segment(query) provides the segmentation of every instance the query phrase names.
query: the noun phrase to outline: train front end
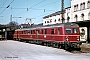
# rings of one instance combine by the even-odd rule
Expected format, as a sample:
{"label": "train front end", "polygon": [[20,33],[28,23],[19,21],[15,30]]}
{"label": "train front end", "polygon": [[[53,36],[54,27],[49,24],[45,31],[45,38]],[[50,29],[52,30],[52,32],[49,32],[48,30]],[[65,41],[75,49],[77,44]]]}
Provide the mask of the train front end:
{"label": "train front end", "polygon": [[80,33],[79,26],[76,24],[71,24],[69,25],[64,27],[65,34],[64,32],[65,36],[64,37],[65,43],[65,47],[66,51],[68,49],[76,49],[80,50],[80,44],[81,46],[80,37]]}

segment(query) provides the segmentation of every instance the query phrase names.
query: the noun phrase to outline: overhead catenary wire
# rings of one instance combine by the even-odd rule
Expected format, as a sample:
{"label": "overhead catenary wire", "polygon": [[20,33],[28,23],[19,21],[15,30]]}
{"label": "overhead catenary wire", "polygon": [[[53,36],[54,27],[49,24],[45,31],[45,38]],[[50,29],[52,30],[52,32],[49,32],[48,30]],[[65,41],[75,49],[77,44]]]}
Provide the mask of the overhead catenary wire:
{"label": "overhead catenary wire", "polygon": [[1,12],[0,13],[1,15],[6,9],[7,8],[11,5],[10,4],[15,0],[11,1],[11,3]]}
{"label": "overhead catenary wire", "polygon": [[53,10],[44,9],[32,8],[11,8],[14,9],[27,9],[29,11],[28,9],[33,10],[42,10],[51,11],[55,11]]}
{"label": "overhead catenary wire", "polygon": [[[43,0],[38,3],[29,8],[30,10],[32,8],[45,1],[46,0]],[[26,12],[28,8],[20,8],[22,9],[26,9]],[[23,12],[17,15],[17,16],[23,13]],[[12,9],[13,9],[13,8],[12,7]]]}
{"label": "overhead catenary wire", "polygon": [[48,4],[43,5],[43,6],[38,7],[38,8],[50,5],[59,1],[61,0],[57,0],[57,1],[52,2]]}
{"label": "overhead catenary wire", "polygon": [[[11,8],[14,9],[24,9],[26,10],[17,15],[18,16],[28,11],[33,10],[43,10],[44,12],[48,11],[52,11],[55,12],[55,10],[43,9],[45,8],[41,9],[39,8],[45,6],[46,6],[59,2],[57,1],[61,1],[59,0],[55,1],[48,4],[46,4],[42,6],[41,6],[38,8],[33,8],[36,6],[40,4],[46,0],[43,0],[38,3],[34,5],[29,8],[28,7],[24,8]],[[44,16],[46,14],[42,14],[33,18],[37,18],[41,16]]]}
{"label": "overhead catenary wire", "polygon": [[[7,1],[7,0],[4,2],[3,3],[1,7],[2,9],[3,7]],[[0,10],[1,10],[1,9],[0,8]]]}
{"label": "overhead catenary wire", "polygon": [[29,8],[29,9],[34,7],[40,4],[46,0],[43,0],[38,3]]}

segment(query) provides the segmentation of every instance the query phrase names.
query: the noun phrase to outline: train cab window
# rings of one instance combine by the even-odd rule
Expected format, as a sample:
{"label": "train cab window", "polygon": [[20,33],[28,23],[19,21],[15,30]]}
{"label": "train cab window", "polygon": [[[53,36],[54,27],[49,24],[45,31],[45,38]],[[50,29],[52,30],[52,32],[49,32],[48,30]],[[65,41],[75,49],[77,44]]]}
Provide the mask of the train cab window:
{"label": "train cab window", "polygon": [[60,35],[60,28],[56,29],[58,30],[57,33],[58,31],[58,35]]}
{"label": "train cab window", "polygon": [[51,29],[51,34],[54,34],[54,29]]}
{"label": "train cab window", "polygon": [[67,34],[71,34],[72,33],[72,29],[68,28],[66,28],[66,32]]}
{"label": "train cab window", "polygon": [[73,33],[77,34],[78,32],[78,28],[73,28]]}

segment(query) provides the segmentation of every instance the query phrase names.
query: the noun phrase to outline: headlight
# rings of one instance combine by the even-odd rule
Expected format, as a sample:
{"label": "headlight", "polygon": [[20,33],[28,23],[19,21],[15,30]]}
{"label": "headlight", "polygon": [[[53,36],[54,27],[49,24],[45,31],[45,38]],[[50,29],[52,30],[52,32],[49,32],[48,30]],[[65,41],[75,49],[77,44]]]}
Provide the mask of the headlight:
{"label": "headlight", "polygon": [[68,38],[66,38],[66,41],[68,41]]}
{"label": "headlight", "polygon": [[78,42],[80,40],[78,36],[77,38]]}

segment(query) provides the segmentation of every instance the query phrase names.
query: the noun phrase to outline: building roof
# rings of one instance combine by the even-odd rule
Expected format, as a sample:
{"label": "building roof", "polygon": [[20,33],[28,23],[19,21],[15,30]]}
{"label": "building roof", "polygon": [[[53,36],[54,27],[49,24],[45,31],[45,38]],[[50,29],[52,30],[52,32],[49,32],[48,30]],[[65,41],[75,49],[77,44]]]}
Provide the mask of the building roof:
{"label": "building roof", "polygon": [[1,25],[0,23],[0,29],[3,29],[7,27],[5,25]]}
{"label": "building roof", "polygon": [[[51,14],[43,17],[43,19],[48,18],[54,16],[59,15],[63,12],[62,11],[58,11],[56,12]],[[71,6],[66,8],[64,9],[72,8],[71,7]],[[65,9],[64,11],[65,14]]]}

